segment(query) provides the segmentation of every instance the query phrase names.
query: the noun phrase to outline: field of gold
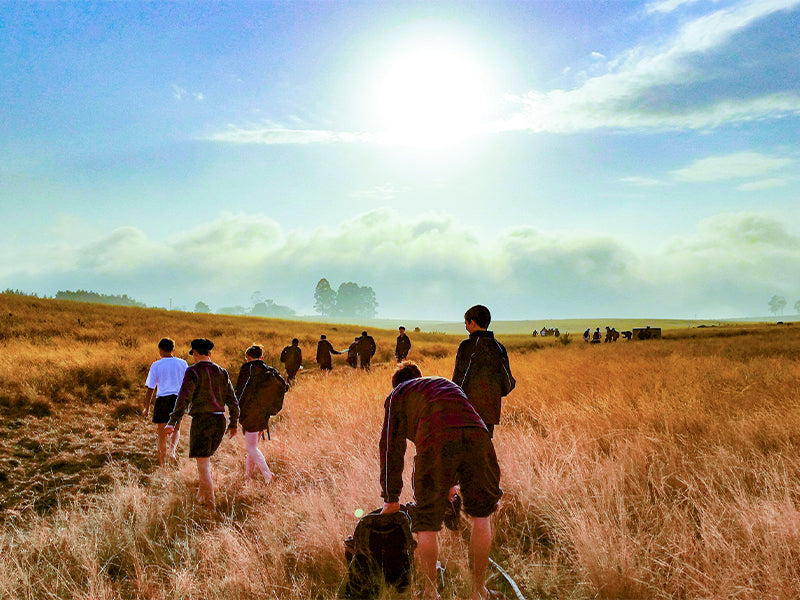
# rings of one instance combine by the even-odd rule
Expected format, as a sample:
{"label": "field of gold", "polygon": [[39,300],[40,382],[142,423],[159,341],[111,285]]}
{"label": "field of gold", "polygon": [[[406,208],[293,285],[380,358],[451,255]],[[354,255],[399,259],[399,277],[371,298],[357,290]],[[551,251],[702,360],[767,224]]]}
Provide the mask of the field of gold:
{"label": "field of gold", "polygon": [[[369,374],[349,369],[339,360],[330,376],[321,375],[309,360],[262,448],[276,478],[273,483],[243,482],[244,451],[240,435],[225,442],[212,460],[219,512],[211,515],[194,505],[195,471],[182,438],[178,468],[157,469],[153,426],[138,414],[145,375],[160,336],[172,336],[184,356],[191,337],[208,336],[216,342],[214,358],[235,375],[247,344],[263,343],[270,363],[294,335],[310,360],[319,333],[327,333],[337,348],[345,348],[361,328],[231,317],[109,307],[0,295],[0,499],[2,512],[0,598],[242,598],[334,599],[346,573],[342,542],[355,526],[354,510],[379,507],[377,441],[392,368],[393,331],[371,331],[378,344],[378,364]],[[495,435],[505,494],[495,520],[494,559],[513,575],[527,598],[684,598],[795,599],[800,593],[800,332],[792,325],[667,331],[659,341],[591,345],[505,336],[518,388],[505,400],[503,420]],[[450,376],[459,336],[412,334],[412,355],[425,373]],[[443,530],[440,551],[447,570],[446,600],[466,596],[465,534]]]}

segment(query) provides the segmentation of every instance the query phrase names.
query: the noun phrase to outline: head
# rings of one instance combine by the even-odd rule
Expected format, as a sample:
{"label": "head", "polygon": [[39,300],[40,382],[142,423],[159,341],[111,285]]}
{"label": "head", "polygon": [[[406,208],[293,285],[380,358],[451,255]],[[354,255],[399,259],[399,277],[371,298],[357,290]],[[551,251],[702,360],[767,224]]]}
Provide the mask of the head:
{"label": "head", "polygon": [[489,309],[482,305],[475,305],[467,310],[464,316],[465,322],[465,326],[470,333],[476,330],[486,330],[489,326],[491,322],[491,315]]}
{"label": "head", "polygon": [[400,335],[404,335],[406,330],[406,328],[402,326],[401,325],[398,329]]}
{"label": "head", "polygon": [[362,334],[361,335],[365,337],[368,335],[367,332],[368,331],[362,331]]}
{"label": "head", "polygon": [[174,341],[169,338],[162,338],[158,344],[158,348],[163,354],[167,355],[171,354],[174,350]]}
{"label": "head", "polygon": [[417,364],[412,361],[403,361],[397,368],[392,377],[392,383],[393,387],[396,387],[402,383],[413,379],[423,377]]}
{"label": "head", "polygon": [[264,353],[262,345],[253,344],[246,350],[245,354],[248,360],[257,360],[262,358]]}
{"label": "head", "polygon": [[327,339],[325,334],[322,334],[320,338],[320,340],[325,340]]}
{"label": "head", "polygon": [[204,338],[198,338],[191,341],[191,348],[189,354],[195,357],[195,361],[200,359],[197,357],[209,357],[214,346],[213,342],[211,340]]}
{"label": "head", "polygon": [[291,342],[292,345],[295,346],[299,345],[299,341],[298,338],[293,338]]}

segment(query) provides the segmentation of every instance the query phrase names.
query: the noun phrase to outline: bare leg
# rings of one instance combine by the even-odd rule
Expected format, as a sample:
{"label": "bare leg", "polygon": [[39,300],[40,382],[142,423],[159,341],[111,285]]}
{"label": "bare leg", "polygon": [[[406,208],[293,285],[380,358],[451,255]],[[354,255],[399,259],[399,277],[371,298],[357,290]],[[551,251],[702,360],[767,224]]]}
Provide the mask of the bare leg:
{"label": "bare leg", "polygon": [[432,600],[438,598],[437,581],[438,540],[436,531],[423,531],[418,533],[417,538],[417,547],[416,551],[417,557],[417,564],[425,579],[424,586],[423,598]]}
{"label": "bare leg", "polygon": [[269,468],[261,451],[258,446],[260,432],[245,432],[245,440],[248,457],[246,475],[249,479],[254,466],[258,468],[262,474],[264,480],[268,483],[273,479],[273,474]]}
{"label": "bare leg", "polygon": [[210,470],[210,456],[203,458],[196,458],[199,481],[198,502],[203,505],[209,508],[215,508],[215,503],[214,488]]}
{"label": "bare leg", "polygon": [[173,460],[177,460],[176,454],[176,450],[179,442],[180,436],[180,422],[174,429],[172,434],[170,437],[169,458]]}
{"label": "bare leg", "polygon": [[167,435],[165,432],[166,423],[157,423],[157,446],[159,465],[163,467],[166,463],[167,447]]}
{"label": "bare leg", "polygon": [[472,593],[471,600],[484,600],[487,596],[487,592],[485,584],[492,538],[491,522],[490,517],[472,518],[472,528],[470,538],[470,555],[472,575]]}

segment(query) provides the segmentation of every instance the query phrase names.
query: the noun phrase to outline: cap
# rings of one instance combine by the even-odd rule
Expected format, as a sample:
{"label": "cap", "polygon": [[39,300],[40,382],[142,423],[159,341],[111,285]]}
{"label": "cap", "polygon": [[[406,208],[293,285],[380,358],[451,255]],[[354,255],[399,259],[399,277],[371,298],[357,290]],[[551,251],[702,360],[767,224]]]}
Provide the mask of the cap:
{"label": "cap", "polygon": [[201,355],[207,355],[214,348],[214,344],[211,340],[204,338],[198,338],[191,341],[191,349],[189,353],[191,356],[196,352]]}

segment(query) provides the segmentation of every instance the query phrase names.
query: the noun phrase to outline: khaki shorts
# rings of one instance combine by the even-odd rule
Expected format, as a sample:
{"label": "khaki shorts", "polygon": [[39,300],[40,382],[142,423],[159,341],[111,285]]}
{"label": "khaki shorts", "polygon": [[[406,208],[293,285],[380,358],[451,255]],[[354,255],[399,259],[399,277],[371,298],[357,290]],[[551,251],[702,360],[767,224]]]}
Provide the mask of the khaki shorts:
{"label": "khaki shorts", "polygon": [[441,528],[446,508],[449,502],[448,493],[452,486],[459,482],[463,509],[471,517],[487,517],[495,512],[499,500],[503,493],[499,485],[500,471],[492,441],[487,431],[476,426],[445,430],[435,443],[419,452],[415,457],[413,479],[414,494],[417,507],[412,527],[413,531],[437,531]]}

